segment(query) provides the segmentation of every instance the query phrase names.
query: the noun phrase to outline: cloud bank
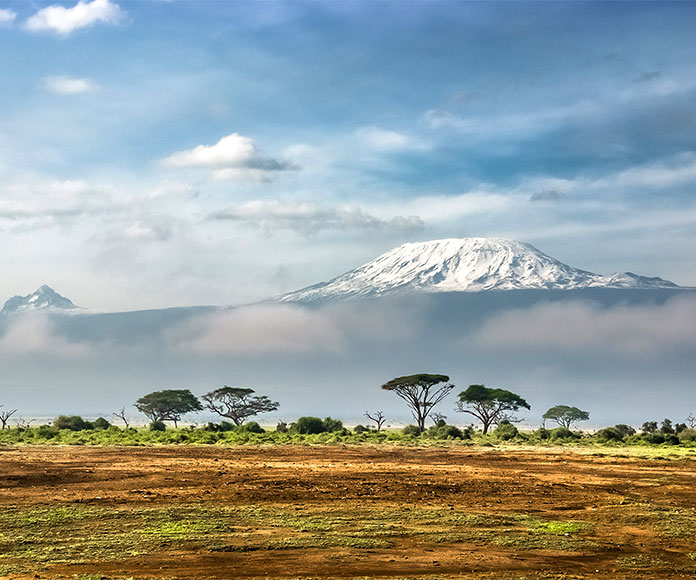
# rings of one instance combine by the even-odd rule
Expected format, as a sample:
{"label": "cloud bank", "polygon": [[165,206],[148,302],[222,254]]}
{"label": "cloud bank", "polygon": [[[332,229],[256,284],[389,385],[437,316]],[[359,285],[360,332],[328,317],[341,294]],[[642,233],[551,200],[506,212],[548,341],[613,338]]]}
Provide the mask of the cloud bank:
{"label": "cloud bank", "polygon": [[696,297],[675,297],[662,305],[624,305],[605,308],[593,302],[572,302],[542,303],[527,309],[516,309],[499,315],[486,322],[476,337],[476,342],[482,347],[541,353],[569,353],[579,357],[591,354],[615,354],[633,357],[659,357],[666,354],[690,351],[696,351]]}

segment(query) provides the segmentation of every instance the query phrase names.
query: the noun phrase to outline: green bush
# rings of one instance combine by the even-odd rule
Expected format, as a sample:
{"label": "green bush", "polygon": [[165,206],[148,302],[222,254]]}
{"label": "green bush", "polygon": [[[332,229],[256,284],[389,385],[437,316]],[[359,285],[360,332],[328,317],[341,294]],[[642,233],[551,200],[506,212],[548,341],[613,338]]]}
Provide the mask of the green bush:
{"label": "green bush", "polygon": [[678,435],[679,440],[683,443],[696,441],[696,429],[687,428],[680,431]]}
{"label": "green bush", "polygon": [[160,421],[154,421],[149,424],[149,430],[151,431],[158,432],[162,432],[166,431],[166,425],[164,422]]}
{"label": "green bush", "polygon": [[412,436],[418,436],[422,433],[421,432],[418,426],[414,425],[411,424],[406,426],[402,429],[402,433],[403,435]]}
{"label": "green bush", "polygon": [[290,426],[290,432],[300,434],[316,434],[326,432],[326,427],[324,421],[317,417],[309,416],[300,417],[300,418]]}
{"label": "green bush", "polygon": [[61,415],[54,420],[53,425],[56,429],[63,430],[79,431],[83,430],[92,429],[93,425],[79,416],[67,416]]}
{"label": "green bush", "polygon": [[238,431],[248,433],[265,433],[265,430],[260,426],[258,422],[250,421],[237,428]]}
{"label": "green bush", "polygon": [[624,424],[618,424],[613,427],[620,432],[623,438],[634,435],[636,434],[636,430],[632,427],[628,425]]}
{"label": "green bush", "polygon": [[363,424],[359,424],[355,426],[353,430],[355,434],[359,434],[367,432],[371,431],[370,430],[369,428],[362,425]]}
{"label": "green bush", "polygon": [[653,444],[661,444],[665,442],[665,437],[662,433],[656,432],[648,432],[643,434],[643,439],[647,442]]}
{"label": "green bush", "polygon": [[624,438],[624,436],[620,430],[615,427],[607,427],[598,431],[595,435],[597,439],[601,442],[618,441],[622,441]]}
{"label": "green bush", "polygon": [[58,429],[49,425],[41,425],[36,428],[36,433],[38,437],[47,439],[51,439],[57,435],[58,435],[59,431]]}
{"label": "green bush", "polygon": [[326,417],[323,421],[324,425],[324,431],[332,433],[343,431],[344,427],[341,421],[337,419],[334,419],[330,417]]}
{"label": "green bush", "polygon": [[577,439],[580,437],[569,429],[564,427],[558,427],[548,431],[550,440],[560,440]]}
{"label": "green bush", "polygon": [[279,433],[287,433],[288,431],[288,427],[286,423],[282,421],[279,421],[276,427],[276,432]]}
{"label": "green bush", "polygon": [[518,435],[518,429],[512,424],[508,422],[501,422],[493,431],[493,436],[500,440],[505,441],[510,440],[514,438]]}
{"label": "green bush", "polygon": [[550,439],[551,435],[549,430],[547,429],[542,427],[532,433],[534,437],[540,440],[546,440]]}
{"label": "green bush", "polygon": [[102,417],[98,417],[93,423],[93,428],[96,429],[100,430],[104,430],[108,429],[111,425],[108,420],[107,420]]}

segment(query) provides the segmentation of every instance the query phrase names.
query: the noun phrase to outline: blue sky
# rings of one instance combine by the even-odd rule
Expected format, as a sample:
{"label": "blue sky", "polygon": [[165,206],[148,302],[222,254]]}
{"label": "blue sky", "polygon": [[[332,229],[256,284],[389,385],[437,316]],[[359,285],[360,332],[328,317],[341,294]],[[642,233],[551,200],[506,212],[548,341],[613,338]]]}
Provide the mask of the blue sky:
{"label": "blue sky", "polygon": [[3,249],[2,294],[25,294],[46,282],[82,306],[111,310],[198,304],[235,304],[264,298],[335,276],[403,242],[461,236],[502,236],[526,241],[569,264],[602,273],[627,270],[666,277],[684,285],[696,285],[696,5],[690,3],[512,2],[285,2],[127,1],[39,2],[0,2],[0,238]]}

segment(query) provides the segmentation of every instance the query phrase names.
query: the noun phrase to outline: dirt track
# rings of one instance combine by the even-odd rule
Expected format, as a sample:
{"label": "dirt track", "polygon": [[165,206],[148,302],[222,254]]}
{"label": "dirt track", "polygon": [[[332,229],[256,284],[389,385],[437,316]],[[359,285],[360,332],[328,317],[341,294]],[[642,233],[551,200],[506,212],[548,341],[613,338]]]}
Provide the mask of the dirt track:
{"label": "dirt track", "polygon": [[109,577],[166,578],[424,578],[694,578],[696,572],[696,461],[600,457],[556,450],[504,450],[458,447],[432,448],[340,446],[107,448],[32,447],[0,448],[0,577],[48,577],[99,574]]}

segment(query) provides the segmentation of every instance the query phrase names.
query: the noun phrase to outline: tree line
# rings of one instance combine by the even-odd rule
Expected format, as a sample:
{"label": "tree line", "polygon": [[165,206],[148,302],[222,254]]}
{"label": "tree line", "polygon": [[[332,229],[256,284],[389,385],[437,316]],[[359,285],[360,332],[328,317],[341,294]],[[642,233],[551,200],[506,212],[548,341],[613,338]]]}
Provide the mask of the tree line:
{"label": "tree line", "polygon": [[[250,419],[260,414],[277,411],[281,404],[264,395],[257,395],[252,388],[225,386],[196,397],[189,389],[168,389],[152,392],[138,399],[134,404],[135,408],[148,418],[152,429],[164,430],[166,421],[172,421],[175,429],[185,414],[207,410],[229,421],[233,427],[241,427]],[[517,393],[501,388],[491,388],[481,384],[473,384],[458,394],[455,411],[473,416],[479,423],[484,436],[495,425],[498,437],[511,438],[518,433],[513,424],[522,421],[515,414],[522,409],[532,409],[527,401]],[[430,418],[436,428],[455,427],[446,425],[445,417],[434,409],[456,388],[447,375],[422,373],[397,377],[381,385],[381,389],[395,394],[405,402],[416,424],[406,428],[412,435],[426,432],[426,421]],[[552,421],[562,430],[569,431],[576,422],[590,420],[589,412],[567,405],[555,405],[542,414],[545,429],[546,420]],[[641,428],[644,435],[658,442],[677,436],[686,429],[694,430],[696,421],[690,414],[688,427],[685,423],[674,424],[666,418],[658,428],[657,422],[645,422]],[[291,425],[293,432],[304,434],[338,431],[344,427],[341,422],[330,418],[303,417]],[[77,416],[68,417],[60,416],[54,423],[54,427],[78,430],[92,428],[106,428],[109,424],[103,417],[90,424]],[[608,440],[619,440],[637,432],[632,427],[625,425],[603,428],[599,433]],[[383,411],[366,411],[364,415],[372,424],[375,431],[380,432],[386,420]],[[0,423],[3,430],[16,409],[5,409],[0,404]],[[123,406],[114,416],[122,420],[128,429],[129,421]],[[277,429],[282,432],[289,427],[281,422]],[[358,424],[356,432],[370,429]],[[456,432],[449,430],[450,435],[457,436]],[[224,430],[224,425],[216,427]]]}

